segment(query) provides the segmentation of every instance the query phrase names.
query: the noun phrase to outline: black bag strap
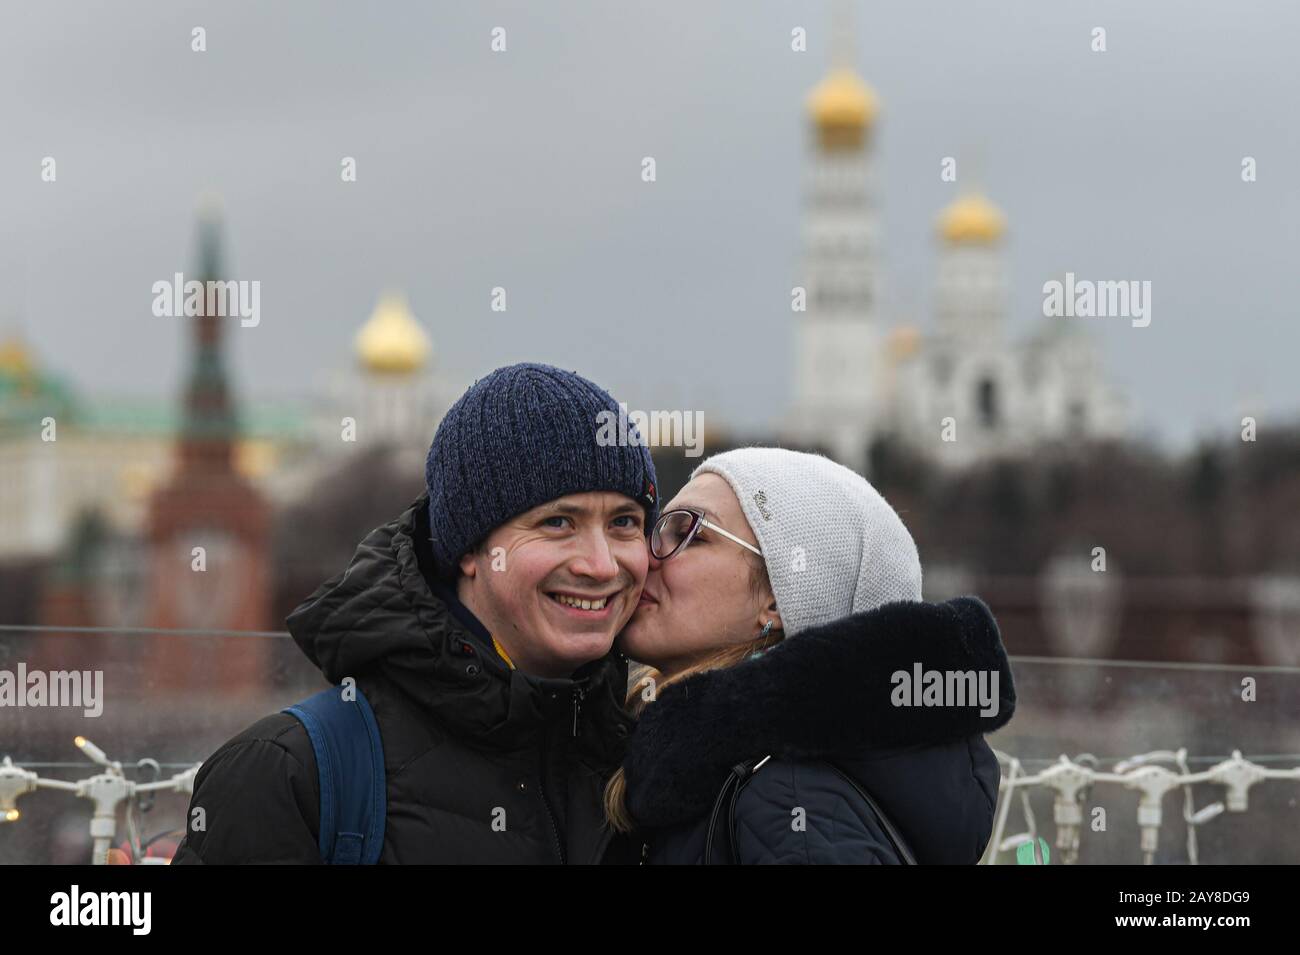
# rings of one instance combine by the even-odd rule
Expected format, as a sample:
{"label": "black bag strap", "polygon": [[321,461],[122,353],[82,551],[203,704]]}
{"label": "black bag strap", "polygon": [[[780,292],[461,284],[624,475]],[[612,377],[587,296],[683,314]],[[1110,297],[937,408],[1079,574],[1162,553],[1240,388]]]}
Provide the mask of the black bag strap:
{"label": "black bag strap", "polygon": [[735,842],[735,804],[740,792],[766,757],[762,760],[753,760],[741,763],[733,767],[715,799],[706,831],[703,864],[713,864],[714,846],[720,834],[718,826],[719,820],[725,818],[725,828],[718,843],[721,864],[738,864]]}
{"label": "black bag strap", "polygon": [[910,848],[896,827],[874,799],[851,775],[833,762],[825,762],[850,785],[854,788],[869,807],[884,831],[894,850],[904,865],[917,865],[915,857]]}
{"label": "black bag strap", "polygon": [[[732,767],[715,800],[706,831],[703,864],[739,864],[735,824],[735,810],[740,793],[770,756],[745,762]],[[861,784],[835,763],[825,760],[826,764],[850,785],[864,801],[879,823],[895,853],[904,865],[916,865],[915,856],[897,828]],[[714,855],[721,857],[715,862]]]}

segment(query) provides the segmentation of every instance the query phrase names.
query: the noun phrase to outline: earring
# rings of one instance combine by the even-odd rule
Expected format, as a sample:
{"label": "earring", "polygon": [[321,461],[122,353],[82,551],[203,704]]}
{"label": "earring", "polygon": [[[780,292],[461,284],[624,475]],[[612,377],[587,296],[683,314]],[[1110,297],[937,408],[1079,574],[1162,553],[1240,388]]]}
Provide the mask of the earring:
{"label": "earring", "polygon": [[765,624],[760,633],[759,638],[760,639],[766,638],[770,632],[773,626],[773,622],[769,619]]}

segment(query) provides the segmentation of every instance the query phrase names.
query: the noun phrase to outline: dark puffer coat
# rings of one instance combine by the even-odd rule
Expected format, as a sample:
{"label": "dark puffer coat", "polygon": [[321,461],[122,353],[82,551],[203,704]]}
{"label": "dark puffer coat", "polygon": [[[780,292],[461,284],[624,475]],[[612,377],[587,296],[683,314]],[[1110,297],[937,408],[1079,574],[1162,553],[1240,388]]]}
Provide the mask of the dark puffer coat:
{"label": "dark puffer coat", "polygon": [[[623,708],[628,662],[617,651],[580,669],[572,679],[540,679],[510,668],[435,595],[425,495],[398,518],[372,532],[358,547],[347,569],[325,583],[287,618],[292,637],[332,685],[353,676],[373,707],[382,739],[387,782],[387,816],[381,863],[593,863],[615,860],[627,841],[614,840],[603,816],[603,783],[621,759],[632,723]],[[188,833],[173,863],[318,863],[319,784],[312,744],[298,719],[280,713],[265,717],[221,746],[201,767],[190,806],[205,809],[206,831]]]}
{"label": "dark puffer coat", "polygon": [[[981,857],[992,831],[1000,773],[998,763],[983,735],[1006,724],[1014,712],[1015,694],[1010,667],[993,615],[979,598],[962,597],[943,603],[895,603],[796,634],[761,656],[734,667],[697,674],[667,688],[641,714],[624,761],[629,811],[643,827],[643,854],[650,863],[700,863],[703,859],[707,825],[716,799],[733,765],[771,755],[747,783],[736,803],[735,847],[740,863],[896,863],[900,861],[861,794],[827,763],[835,762],[873,798],[900,833],[920,864],[975,864]],[[996,714],[980,715],[981,706],[899,706],[894,672],[914,673],[918,662],[924,671],[984,671],[998,674]]]}

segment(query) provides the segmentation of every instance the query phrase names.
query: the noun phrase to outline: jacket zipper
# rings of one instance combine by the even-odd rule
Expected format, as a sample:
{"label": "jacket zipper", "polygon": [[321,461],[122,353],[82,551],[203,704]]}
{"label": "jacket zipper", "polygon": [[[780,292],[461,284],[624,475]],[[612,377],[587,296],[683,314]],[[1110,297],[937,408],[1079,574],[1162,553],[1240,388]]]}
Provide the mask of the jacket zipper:
{"label": "jacket zipper", "polygon": [[548,729],[543,727],[539,769],[539,786],[538,791],[552,829],[555,840],[555,844],[560,864],[567,864],[558,829],[553,812],[545,791],[546,744],[549,734]]}
{"label": "jacket zipper", "polygon": [[572,693],[572,737],[577,738],[579,734],[579,723],[582,704],[584,697],[584,690],[580,687],[574,686]]}
{"label": "jacket zipper", "polygon": [[[541,756],[539,770],[539,793],[554,835],[557,854],[561,864],[567,864],[565,854],[552,808],[545,792],[546,744],[550,732],[544,729],[542,736]],[[578,736],[582,703],[585,695],[583,688],[576,686],[572,689],[571,700],[572,721],[571,732],[573,739]]]}

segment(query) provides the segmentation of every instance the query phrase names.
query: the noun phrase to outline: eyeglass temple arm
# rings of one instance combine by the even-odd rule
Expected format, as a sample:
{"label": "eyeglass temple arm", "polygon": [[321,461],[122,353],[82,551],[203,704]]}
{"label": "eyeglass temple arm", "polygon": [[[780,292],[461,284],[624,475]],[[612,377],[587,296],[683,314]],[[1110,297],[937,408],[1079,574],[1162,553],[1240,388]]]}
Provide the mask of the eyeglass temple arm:
{"label": "eyeglass temple arm", "polygon": [[739,538],[722,528],[702,517],[700,519],[700,526],[720,534],[725,537],[742,546],[761,557],[762,551],[745,541]]}

